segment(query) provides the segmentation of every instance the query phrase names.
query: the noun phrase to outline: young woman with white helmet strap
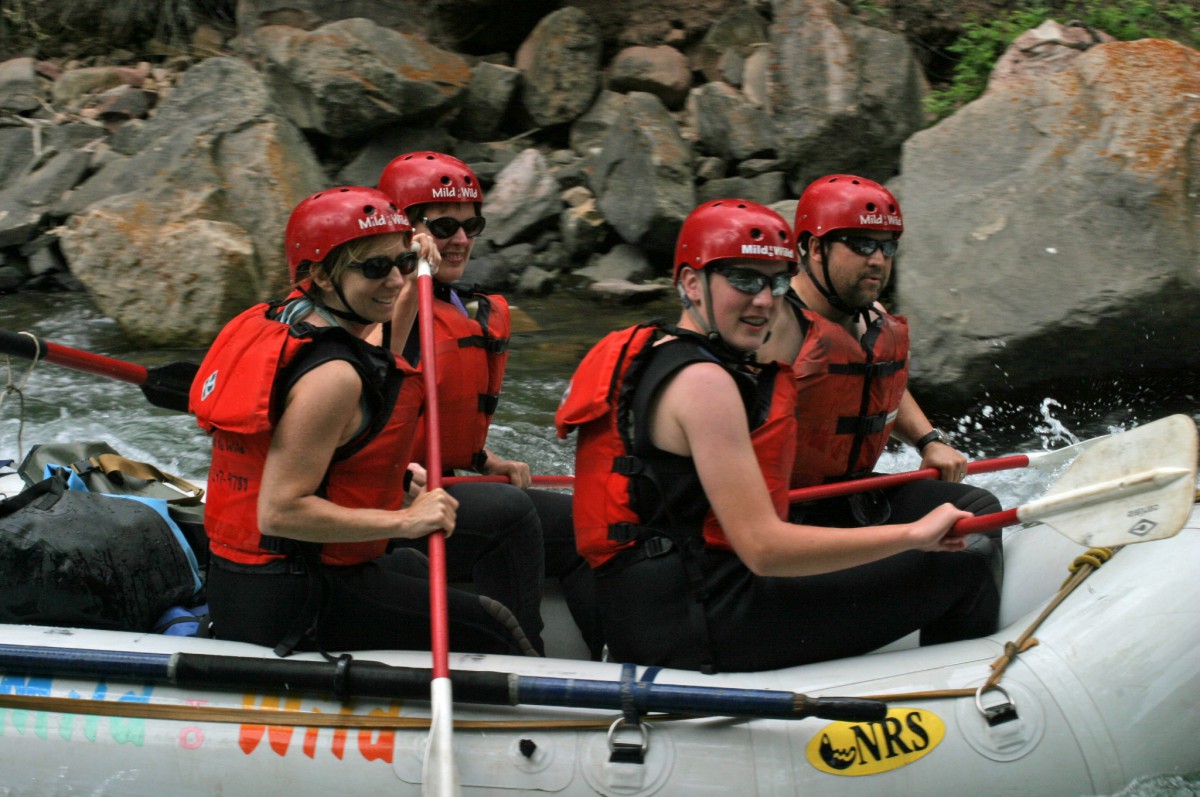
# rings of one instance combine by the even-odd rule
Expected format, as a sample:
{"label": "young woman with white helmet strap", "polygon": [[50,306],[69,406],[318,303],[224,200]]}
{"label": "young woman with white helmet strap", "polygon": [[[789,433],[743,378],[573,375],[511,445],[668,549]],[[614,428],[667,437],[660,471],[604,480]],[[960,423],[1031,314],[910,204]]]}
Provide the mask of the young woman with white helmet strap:
{"label": "young woman with white helmet strap", "polygon": [[[787,364],[755,362],[798,266],[794,240],[787,223],[772,210],[743,199],[706,202],[685,219],[676,245],[675,278],[684,307],[676,327],[652,323],[609,334],[581,362],[556,417],[560,436],[578,428],[575,513],[578,545],[595,570],[607,641],[616,660],[708,671],[766,670],[865,652],[921,628],[968,635],[985,630],[960,625],[961,606],[976,589],[972,582],[941,579],[942,569],[925,561],[928,556],[952,558],[963,542],[946,534],[967,513],[944,505],[917,522],[852,531],[787,523],[788,481],[795,440],[794,381]],[[832,578],[856,570],[854,593]]]}
{"label": "young woman with white helmet strap", "polygon": [[[283,656],[296,649],[428,648],[430,641],[429,583],[426,560],[411,549],[390,552],[393,541],[423,538],[439,528],[454,532],[458,502],[443,490],[424,491],[406,506],[406,464],[421,415],[425,387],[414,368],[400,356],[417,308],[412,226],[390,199],[375,189],[341,186],[306,198],[292,212],[284,239],[295,290],[282,301],[255,305],[228,323],[209,350],[190,393],[190,408],[214,440],[205,517],[212,553],[207,587],[214,632],[218,637],[272,646]],[[528,641],[511,631],[513,615],[494,601],[454,590],[449,596],[451,636],[457,650],[507,653],[531,651]],[[437,252],[427,235],[416,235],[420,255],[437,264]]]}

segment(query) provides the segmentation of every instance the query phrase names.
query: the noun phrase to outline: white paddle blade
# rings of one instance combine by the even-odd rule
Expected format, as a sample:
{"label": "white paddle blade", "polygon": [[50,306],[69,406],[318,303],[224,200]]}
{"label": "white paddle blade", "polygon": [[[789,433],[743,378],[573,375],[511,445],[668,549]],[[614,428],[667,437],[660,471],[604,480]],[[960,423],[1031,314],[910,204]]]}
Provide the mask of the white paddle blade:
{"label": "white paddle blade", "polygon": [[1022,521],[1041,520],[1074,541],[1089,547],[1108,547],[1173,537],[1187,522],[1195,499],[1198,439],[1196,424],[1186,415],[1174,415],[1134,429],[1099,439],[1077,458],[1043,498],[1019,508],[1018,515]]}
{"label": "white paddle blade", "polygon": [[1055,469],[1070,462],[1097,443],[1109,439],[1110,435],[1105,435],[1099,437],[1088,439],[1060,448],[1028,455],[1028,467],[1048,471]]}
{"label": "white paddle blade", "polygon": [[452,688],[450,678],[436,678],[431,681],[431,725],[427,739],[423,764],[423,797],[459,797],[461,793],[460,779],[455,762],[453,748]]}

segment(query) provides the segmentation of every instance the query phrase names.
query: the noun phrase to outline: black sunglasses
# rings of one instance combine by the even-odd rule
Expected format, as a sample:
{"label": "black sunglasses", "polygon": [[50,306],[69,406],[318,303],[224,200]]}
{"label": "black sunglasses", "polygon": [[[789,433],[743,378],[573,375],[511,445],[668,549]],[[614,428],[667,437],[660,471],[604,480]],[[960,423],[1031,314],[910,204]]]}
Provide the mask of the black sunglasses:
{"label": "black sunglasses", "polygon": [[711,266],[711,270],[725,278],[733,288],[745,294],[754,296],[769,287],[771,295],[775,297],[783,296],[789,289],[791,276],[789,272],[783,271],[768,275],[752,269],[729,266]]}
{"label": "black sunglasses", "polygon": [[407,252],[394,259],[384,256],[377,256],[361,262],[351,264],[347,267],[360,270],[365,278],[375,280],[387,277],[393,268],[398,268],[401,275],[407,276],[415,272],[418,262],[418,255],[413,252]]}
{"label": "black sunglasses", "polygon": [[856,254],[862,256],[870,256],[878,249],[882,251],[884,257],[890,258],[894,256],[898,248],[898,240],[894,239],[880,240],[866,236],[842,234],[842,235],[829,236],[829,240],[843,243]]}
{"label": "black sunglasses", "polygon": [[420,221],[425,224],[432,235],[439,239],[446,239],[454,236],[461,226],[468,238],[477,237],[483,230],[486,224],[486,219],[482,216],[472,216],[462,221],[453,217],[445,216],[432,219],[423,216]]}

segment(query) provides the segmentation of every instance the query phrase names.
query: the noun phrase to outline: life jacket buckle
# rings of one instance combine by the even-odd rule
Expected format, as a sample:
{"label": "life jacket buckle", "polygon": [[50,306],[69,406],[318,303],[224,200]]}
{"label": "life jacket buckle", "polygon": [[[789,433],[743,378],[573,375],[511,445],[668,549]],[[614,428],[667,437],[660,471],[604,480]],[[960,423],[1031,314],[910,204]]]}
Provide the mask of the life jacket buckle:
{"label": "life jacket buckle", "polygon": [[667,554],[675,547],[672,540],[664,536],[654,536],[645,540],[642,545],[642,549],[646,558],[655,558]]}

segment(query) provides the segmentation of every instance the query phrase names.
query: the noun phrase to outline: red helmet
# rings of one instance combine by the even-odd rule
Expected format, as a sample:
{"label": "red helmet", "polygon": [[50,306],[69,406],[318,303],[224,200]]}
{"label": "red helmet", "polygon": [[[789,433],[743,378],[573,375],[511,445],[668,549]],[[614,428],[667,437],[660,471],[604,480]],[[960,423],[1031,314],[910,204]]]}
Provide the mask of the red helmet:
{"label": "red helmet", "polygon": [[809,185],[800,197],[796,210],[794,228],[798,239],[806,232],[819,238],[837,229],[869,229],[893,231],[898,239],[904,230],[901,211],[896,198],[883,186],[869,179],[845,174],[835,174],[820,178]]}
{"label": "red helmet", "polygon": [[685,220],[677,238],[673,282],[677,285],[682,267],[700,269],[715,261],[725,259],[787,260],[791,271],[795,272],[798,266],[794,239],[786,221],[776,212],[760,204],[745,199],[720,199],[707,202],[694,209]]}
{"label": "red helmet", "polygon": [[286,255],[291,278],[295,283],[300,264],[306,261],[321,262],[334,247],[357,238],[381,234],[411,232],[412,227],[407,218],[385,194],[375,189],[362,187],[336,187],[314,194],[301,201],[291,213],[286,227],[285,238]]}
{"label": "red helmet", "polygon": [[463,161],[445,154],[429,151],[404,154],[392,160],[384,169],[379,180],[379,189],[392,198],[401,209],[406,211],[414,205],[430,203],[483,203],[483,193],[476,175]]}

